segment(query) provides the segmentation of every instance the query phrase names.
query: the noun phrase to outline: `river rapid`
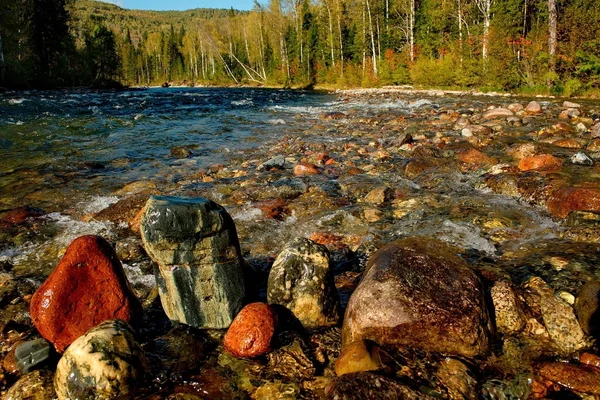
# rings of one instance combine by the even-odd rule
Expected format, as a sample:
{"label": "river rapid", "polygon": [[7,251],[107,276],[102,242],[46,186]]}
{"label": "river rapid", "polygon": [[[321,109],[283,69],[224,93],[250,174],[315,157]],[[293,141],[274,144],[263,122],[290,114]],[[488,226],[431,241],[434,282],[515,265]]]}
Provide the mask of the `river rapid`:
{"label": "river rapid", "polygon": [[[28,315],[28,299],[53,269],[72,240],[84,234],[102,235],[115,247],[133,287],[147,309],[142,342],[157,361],[139,398],[165,398],[181,392],[201,398],[243,398],[258,393],[291,393],[290,397],[319,398],[330,392],[335,375],[327,362],[316,369],[316,377],[296,376],[263,361],[236,360],[221,353],[222,347],[200,346],[180,327],[173,332],[156,304],[155,279],[136,227],[136,215],[151,194],[206,197],[224,206],[235,221],[244,258],[256,272],[254,299],[265,301],[266,276],[276,256],[287,241],[303,235],[328,246],[332,256],[336,284],[344,308],[372,252],[393,240],[410,237],[434,237],[453,245],[486,284],[507,278],[519,294],[533,275],[546,281],[558,297],[572,305],[584,284],[600,278],[600,193],[594,203],[595,190],[600,190],[600,146],[593,129],[600,114],[600,103],[588,101],[569,105],[558,99],[538,99],[540,112],[525,112],[531,98],[382,90],[331,93],[266,89],[173,88],[107,92],[70,91],[5,93],[0,95],[0,262],[0,313],[1,355],[6,358],[17,341],[38,337]],[[535,370],[538,360],[575,360],[527,343],[545,343],[530,325],[518,335],[496,338],[493,360],[467,360],[478,394],[490,398],[519,398],[541,389],[531,382],[547,382]],[[452,392],[433,373],[440,358],[417,355],[414,359],[402,358],[406,368],[416,371],[413,385],[436,398],[452,398]],[[318,333],[331,358],[339,353],[339,328]],[[527,168],[522,160],[543,153],[560,160],[554,167]],[[558,196],[559,188],[591,188],[586,202]],[[1,387],[6,390],[20,375],[4,368]],[[582,151],[590,160],[579,164],[571,159]],[[496,116],[485,113],[501,108],[511,112]],[[186,353],[189,347],[199,346],[195,357]],[[544,325],[533,310],[528,316]],[[182,367],[175,366],[175,359],[183,357]],[[548,388],[562,394],[566,387]],[[400,375],[388,367],[384,373]]]}

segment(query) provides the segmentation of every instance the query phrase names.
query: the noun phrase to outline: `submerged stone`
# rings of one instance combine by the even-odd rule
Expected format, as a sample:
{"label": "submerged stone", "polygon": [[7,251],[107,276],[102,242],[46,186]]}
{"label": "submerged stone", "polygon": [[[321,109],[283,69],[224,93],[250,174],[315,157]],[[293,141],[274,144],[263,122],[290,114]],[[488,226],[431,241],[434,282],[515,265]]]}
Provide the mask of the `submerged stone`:
{"label": "submerged stone", "polygon": [[370,372],[357,372],[343,375],[337,379],[331,393],[331,398],[338,400],[365,399],[382,399],[380,400],[410,399],[421,400],[432,399],[432,397],[426,395],[387,377]]}
{"label": "submerged stone", "polygon": [[45,370],[36,370],[22,377],[6,392],[2,398],[4,400],[54,400],[56,396],[52,380],[53,376],[52,372]]}
{"label": "submerged stone", "polygon": [[579,323],[584,331],[588,334],[590,334],[597,338],[600,337],[600,281],[590,281],[583,286],[578,295],[576,300],[575,307]]}
{"label": "submerged stone", "polygon": [[378,370],[383,367],[378,346],[370,342],[362,340],[358,340],[346,346],[346,347],[335,362],[335,371],[338,376],[350,373]]}
{"label": "submerged stone", "polygon": [[491,297],[493,302],[497,332],[504,334],[513,334],[522,330],[526,322],[524,313],[516,294],[508,282],[504,281],[498,281],[491,287]]}
{"label": "submerged stone", "polygon": [[287,244],[275,261],[269,274],[267,296],[269,303],[283,306],[290,310],[303,325],[310,328],[335,325],[339,320],[340,303],[330,267],[330,257],[326,247],[304,238],[297,238]]}
{"label": "submerged stone", "polygon": [[383,346],[412,347],[428,351],[461,355],[469,357],[485,354],[489,351],[489,320],[485,306],[481,282],[464,261],[447,245],[437,240],[428,238],[411,238],[394,242],[377,251],[369,260],[362,279],[349,301],[344,320],[343,335],[343,347],[358,339],[369,339]]}
{"label": "submerged stone", "polygon": [[272,309],[268,304],[262,303],[252,303],[245,306],[235,318],[228,330],[223,340],[223,344],[226,350],[237,357],[246,357],[251,358],[260,356],[269,352],[271,348],[271,341],[275,332],[276,324],[276,316]]}
{"label": "submerged stone", "polygon": [[233,220],[223,207],[206,198],[182,198],[163,196],[153,196],[147,202],[141,222],[141,230],[144,246],[148,254],[158,265],[156,276],[162,305],[168,317],[172,320],[199,328],[211,328],[220,329],[227,328],[243,305],[245,295],[242,265],[243,261]]}
{"label": "submerged stone", "polygon": [[573,211],[583,211],[600,212],[600,188],[596,187],[564,187],[553,191],[547,202],[547,207],[551,214],[557,217],[565,218]]}
{"label": "submerged stone", "polygon": [[19,370],[20,370],[24,373],[28,373],[32,370],[46,362],[49,359],[52,352],[51,344],[47,341],[43,339],[37,339],[32,341],[28,341],[21,344],[15,349],[15,356]]}
{"label": "submerged stone", "polygon": [[42,336],[51,342],[60,353],[78,337],[105,320],[118,318],[134,324],[141,320],[142,307],[139,301],[133,293],[127,280],[122,266],[110,244],[101,237],[89,235],[77,238],[68,247],[63,257],[54,271],[33,295],[30,306],[31,319]]}
{"label": "submerged stone", "polygon": [[143,380],[146,367],[144,354],[140,346],[135,340],[132,328],[120,320],[110,320],[102,323],[85,334],[72,343],[58,362],[54,380],[55,389],[59,400],[74,399],[107,399],[130,398],[132,392]]}

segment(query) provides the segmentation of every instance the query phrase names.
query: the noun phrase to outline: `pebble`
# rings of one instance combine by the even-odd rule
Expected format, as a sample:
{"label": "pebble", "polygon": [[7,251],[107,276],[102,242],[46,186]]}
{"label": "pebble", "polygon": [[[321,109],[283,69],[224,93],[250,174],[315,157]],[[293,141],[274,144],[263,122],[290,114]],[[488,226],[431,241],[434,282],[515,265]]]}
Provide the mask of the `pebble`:
{"label": "pebble", "polygon": [[522,171],[539,170],[553,170],[558,169],[562,166],[562,161],[556,157],[552,155],[548,154],[542,154],[521,158],[518,164],[518,169]]}
{"label": "pebble", "polygon": [[578,365],[560,362],[544,362],[539,365],[538,370],[538,374],[543,378],[576,392],[600,395],[600,371],[585,365]]}
{"label": "pebble", "polygon": [[226,350],[237,357],[252,358],[267,354],[271,349],[271,343],[276,327],[276,316],[272,309],[268,304],[262,303],[252,303],[245,306],[237,315],[230,326],[223,340],[223,344]]}
{"label": "pebble", "polygon": [[510,284],[506,281],[499,281],[494,283],[491,289],[491,296],[494,307],[495,315],[496,327],[499,333],[507,335],[518,333],[524,328],[526,321],[524,313],[521,305],[516,294]]}
{"label": "pebble", "polygon": [[309,163],[298,163],[300,164],[296,164],[293,168],[293,174],[296,176],[312,175],[316,175],[320,173],[320,172],[317,166],[313,164]]}
{"label": "pebble", "polygon": [[570,158],[571,163],[577,165],[589,166],[593,166],[594,165],[594,161],[588,156],[583,152],[579,152],[575,154]]}
{"label": "pebble", "polygon": [[118,318],[137,325],[141,319],[142,307],[132,290],[114,250],[107,241],[98,236],[83,236],[74,240],[66,250],[63,257],[55,269],[33,295],[30,305],[31,318],[41,335],[49,341],[61,352],[77,338],[93,327],[108,319]]}
{"label": "pebble", "polygon": [[531,101],[525,108],[525,112],[528,114],[532,115],[539,114],[542,112],[542,108],[540,104],[536,101]]}
{"label": "pebble", "polygon": [[514,115],[513,112],[506,108],[498,107],[499,108],[494,108],[484,112],[483,117],[485,119],[490,119],[503,118],[510,117]]}
{"label": "pebble", "polygon": [[6,392],[2,398],[4,400],[54,400],[56,397],[53,385],[53,372],[46,370],[36,370],[22,377]]}

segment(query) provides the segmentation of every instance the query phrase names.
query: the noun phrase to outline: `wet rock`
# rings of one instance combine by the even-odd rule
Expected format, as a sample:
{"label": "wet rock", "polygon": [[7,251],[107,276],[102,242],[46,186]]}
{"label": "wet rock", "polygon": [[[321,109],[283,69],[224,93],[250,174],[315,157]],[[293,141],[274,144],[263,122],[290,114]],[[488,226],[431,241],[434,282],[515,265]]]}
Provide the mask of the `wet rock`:
{"label": "wet rock", "polygon": [[483,114],[483,118],[486,119],[490,119],[503,118],[510,117],[514,115],[513,112],[506,108],[498,107],[499,108],[494,108],[487,111]]}
{"label": "wet rock", "polygon": [[590,134],[591,138],[600,138],[600,121],[592,126],[590,130]]}
{"label": "wet rock", "polygon": [[337,379],[329,397],[335,400],[367,399],[380,400],[415,399],[430,399],[432,398],[407,386],[401,384],[389,378],[370,372],[360,372],[356,373],[346,374]]}
{"label": "wet rock", "polygon": [[495,163],[495,160],[490,157],[486,154],[476,149],[472,148],[470,149],[457,152],[457,158],[462,162],[467,164],[484,165],[490,165]]}
{"label": "wet rock", "polygon": [[583,141],[572,138],[566,138],[564,139],[560,139],[552,142],[553,145],[558,147],[574,149],[578,149],[583,147],[585,143]]}
{"label": "wet rock", "polygon": [[262,303],[252,303],[245,306],[236,316],[223,339],[223,344],[226,350],[237,357],[252,358],[267,354],[271,349],[271,341],[275,332],[276,322],[276,317],[272,309],[268,304]]}
{"label": "wet rock", "polygon": [[576,300],[575,307],[579,323],[585,333],[595,336],[596,337],[600,337],[600,281],[593,280],[587,283],[583,286],[578,295]]}
{"label": "wet rock", "polygon": [[537,146],[533,143],[522,143],[512,146],[508,149],[507,149],[506,153],[517,160],[520,160],[529,157],[534,156],[538,151]]}
{"label": "wet rock", "polygon": [[271,371],[283,377],[294,380],[299,379],[305,379],[314,376],[316,371],[315,364],[307,354],[302,342],[298,337],[293,337],[290,343],[268,354],[268,364]]}
{"label": "wet rock", "polygon": [[0,306],[4,306],[14,300],[18,295],[17,285],[17,281],[10,273],[4,272],[0,272]]}
{"label": "wet rock", "polygon": [[374,371],[383,367],[378,346],[370,342],[362,340],[358,340],[346,346],[335,362],[335,371],[338,376],[350,373],[369,371]]}
{"label": "wet rock", "polygon": [[74,240],[69,246],[57,267],[35,293],[31,299],[30,310],[32,321],[42,336],[48,340],[61,352],[72,342],[91,328],[108,319],[119,318],[136,325],[141,319],[142,308],[139,301],[132,292],[123,270],[122,266],[110,244],[99,236],[83,236]]}
{"label": "wet rock", "polygon": [[600,371],[585,365],[577,365],[559,362],[544,362],[539,365],[538,370],[538,374],[545,379],[553,382],[571,390],[578,392],[600,395]]}
{"label": "wet rock", "polygon": [[579,103],[575,103],[570,101],[564,101],[562,105],[563,108],[581,108],[581,106]]}
{"label": "wet rock", "polygon": [[480,125],[468,125],[461,130],[461,134],[463,137],[482,136],[486,136],[492,134],[492,130],[489,127]]}
{"label": "wet rock", "polygon": [[121,320],[106,321],[92,329],[72,343],[58,362],[54,380],[54,384],[59,400],[74,399],[105,399],[130,398],[132,391],[142,383],[146,367],[144,355],[140,345],[135,341],[133,329]]}
{"label": "wet rock", "polygon": [[333,281],[333,275],[330,268],[330,258],[327,249],[323,246],[304,238],[297,238],[286,245],[275,261],[269,274],[267,296],[269,303],[281,305],[289,309],[304,326],[311,328],[335,325],[339,320],[339,297]]}
{"label": "wet rock", "polygon": [[385,202],[390,200],[393,194],[391,188],[387,187],[379,187],[372,190],[365,196],[364,201],[371,204],[379,206],[383,205]]}
{"label": "wet rock", "polygon": [[346,118],[346,114],[342,112],[326,112],[321,115],[321,119],[328,120],[334,120]]}
{"label": "wet rock", "polygon": [[255,390],[251,397],[253,399],[276,400],[294,400],[298,398],[301,392],[301,388],[297,384],[291,383],[284,383],[280,381],[266,383]]}
{"label": "wet rock", "polygon": [[343,335],[343,347],[359,339],[368,339],[384,346],[409,346],[428,351],[470,356],[485,354],[489,349],[489,321],[484,302],[481,282],[463,260],[456,256],[452,248],[442,242],[428,238],[412,238],[394,242],[377,251],[369,260],[362,279],[349,301],[344,320]]}
{"label": "wet rock", "polygon": [[493,302],[495,315],[496,325],[498,332],[507,335],[513,334],[522,330],[525,325],[526,321],[522,308],[516,294],[510,284],[505,281],[496,281],[491,289],[491,297]]}
{"label": "wet rock", "polygon": [[22,206],[7,211],[0,214],[0,222],[4,222],[17,225],[25,223],[29,219],[33,218],[38,217],[44,214],[42,210],[34,208],[27,206]]}
{"label": "wet rock", "polygon": [[52,354],[51,344],[47,341],[43,339],[36,339],[38,340],[29,341],[22,343],[15,348],[15,357],[19,370],[24,373],[28,373],[44,364],[49,359]]}
{"label": "wet rock", "polygon": [[193,153],[188,149],[184,147],[172,147],[170,151],[171,156],[178,159],[184,159],[190,157]]}
{"label": "wet rock", "polygon": [[561,160],[549,154],[539,154],[541,155],[536,155],[522,158],[519,162],[518,165],[519,170],[523,171],[538,170],[552,170],[560,168],[562,164]]}
{"label": "wet rock", "polygon": [[[599,152],[600,150],[600,139],[595,139],[591,141],[590,141],[586,147],[587,150],[593,152]],[[598,157],[595,158],[598,159]]]}
{"label": "wet rock", "polygon": [[587,132],[588,128],[587,127],[584,123],[580,122],[578,123],[577,124],[575,128],[578,133],[583,133]]}
{"label": "wet rock", "polygon": [[318,168],[316,165],[309,163],[298,163],[300,164],[296,164],[293,168],[293,174],[297,176],[310,175],[316,175],[320,173]]}
{"label": "wet rock", "polygon": [[133,227],[130,223],[140,211],[147,201],[150,196],[151,195],[142,193],[140,194],[129,196],[120,200],[86,219],[90,219],[98,221],[110,221],[116,226],[126,226]]}
{"label": "wet rock", "polygon": [[551,339],[561,353],[567,355],[590,346],[575,316],[573,308],[563,300],[556,296],[552,288],[539,277],[532,277],[526,284],[527,291],[536,298],[535,302],[538,303],[544,325],[546,328]]}
{"label": "wet rock", "polygon": [[259,164],[258,170],[281,170],[285,168],[286,162],[285,157],[281,155],[278,155],[268,160],[260,165]]}
{"label": "wet rock", "polygon": [[52,372],[45,370],[37,370],[22,377],[6,392],[2,398],[4,400],[54,400],[56,396],[53,384],[53,376]]}
{"label": "wet rock", "polygon": [[224,208],[208,199],[200,198],[184,198],[152,196],[145,207],[141,223],[142,240],[147,253],[158,265],[156,275],[162,306],[169,318],[198,328],[227,328],[243,304],[245,295],[242,267],[243,261],[234,222]]}
{"label": "wet rock", "polygon": [[588,365],[595,368],[595,369],[600,370],[600,356],[590,353],[581,353],[579,357],[579,361],[583,364]]}
{"label": "wet rock", "polygon": [[542,108],[540,104],[536,101],[532,101],[526,106],[525,111],[525,113],[532,115],[539,114],[542,112]]}
{"label": "wet rock", "polygon": [[566,218],[571,211],[581,211],[600,212],[600,188],[596,187],[562,187],[552,192],[552,193],[547,202],[547,207],[551,214],[557,217]]}
{"label": "wet rock", "polygon": [[559,118],[562,119],[568,119],[576,117],[577,117],[582,114],[581,113],[578,109],[573,108],[569,108],[564,110],[559,114]]}
{"label": "wet rock", "polygon": [[516,113],[523,110],[524,108],[522,104],[518,103],[511,103],[507,108],[514,113]]}
{"label": "wet rock", "polygon": [[440,366],[437,372],[437,377],[446,388],[450,399],[478,399],[477,386],[477,382],[471,375],[468,367],[461,361],[448,357],[440,362]]}
{"label": "wet rock", "polygon": [[571,163],[577,165],[589,166],[593,166],[594,165],[594,161],[588,156],[584,153],[583,152],[579,152],[575,154],[570,158]]}

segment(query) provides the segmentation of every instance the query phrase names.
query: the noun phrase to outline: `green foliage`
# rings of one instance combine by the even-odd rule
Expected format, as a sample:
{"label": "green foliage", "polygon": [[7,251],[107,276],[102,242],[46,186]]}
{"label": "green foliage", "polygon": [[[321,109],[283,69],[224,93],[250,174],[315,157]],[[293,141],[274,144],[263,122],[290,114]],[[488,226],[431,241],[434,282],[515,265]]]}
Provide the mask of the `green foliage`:
{"label": "green foliage", "polygon": [[455,86],[456,82],[456,64],[449,58],[438,59],[430,58],[421,58],[411,67],[410,74],[413,84],[425,87],[439,87],[446,88]]}

